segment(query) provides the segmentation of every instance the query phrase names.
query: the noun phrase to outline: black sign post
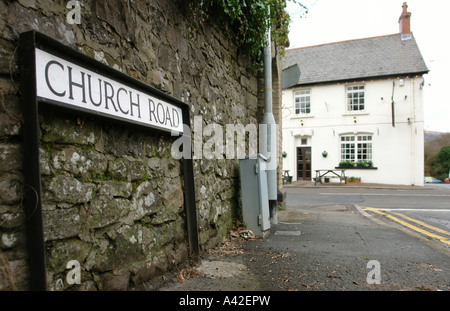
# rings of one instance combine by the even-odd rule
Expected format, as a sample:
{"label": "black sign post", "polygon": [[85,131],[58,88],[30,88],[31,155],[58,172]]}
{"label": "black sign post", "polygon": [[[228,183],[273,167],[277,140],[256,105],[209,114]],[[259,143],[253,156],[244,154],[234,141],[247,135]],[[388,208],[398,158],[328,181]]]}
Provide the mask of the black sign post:
{"label": "black sign post", "polygon": [[[23,206],[26,219],[27,239],[30,262],[30,286],[32,290],[47,290],[47,285],[44,238],[42,216],[41,179],[39,160],[39,123],[38,119],[39,107],[41,103],[52,105],[99,117],[110,119],[133,126],[138,126],[164,135],[183,134],[183,124],[190,128],[190,121],[188,105],[164,93],[103,64],[36,31],[30,31],[20,34],[21,97],[21,103],[24,121],[23,129],[24,147],[24,189]],[[187,218],[188,239],[190,256],[197,258],[199,254],[198,231],[192,157],[182,160],[182,168],[184,201]]]}

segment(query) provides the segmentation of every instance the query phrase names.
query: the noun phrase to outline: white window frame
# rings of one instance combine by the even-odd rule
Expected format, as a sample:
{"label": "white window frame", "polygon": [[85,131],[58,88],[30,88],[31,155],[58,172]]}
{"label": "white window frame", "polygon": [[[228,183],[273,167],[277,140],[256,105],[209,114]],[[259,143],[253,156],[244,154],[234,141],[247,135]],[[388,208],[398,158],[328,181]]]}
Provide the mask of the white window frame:
{"label": "white window frame", "polygon": [[310,115],[311,113],[311,90],[309,89],[306,89],[302,90],[298,90],[294,92],[294,112],[296,116],[301,116]]}
{"label": "white window frame", "polygon": [[341,158],[341,162],[347,161],[351,161],[355,163],[365,161],[369,162],[373,161],[373,135],[369,134],[359,133],[361,134],[341,135],[340,138]]}
{"label": "white window frame", "polygon": [[366,109],[366,90],[365,85],[361,84],[356,84],[358,85],[347,85],[346,88],[346,108],[348,112],[358,112],[365,111]]}

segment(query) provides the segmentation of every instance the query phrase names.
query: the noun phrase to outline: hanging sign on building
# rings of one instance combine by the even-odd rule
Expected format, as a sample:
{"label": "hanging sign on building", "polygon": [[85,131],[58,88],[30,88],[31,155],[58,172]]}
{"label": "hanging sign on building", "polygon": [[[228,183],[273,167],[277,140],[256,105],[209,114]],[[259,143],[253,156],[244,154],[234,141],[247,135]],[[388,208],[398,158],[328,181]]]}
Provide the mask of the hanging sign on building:
{"label": "hanging sign on building", "polygon": [[38,98],[51,101],[55,103],[111,118],[157,129],[168,132],[176,132],[183,133],[183,117],[181,108],[158,96],[124,84],[111,77],[103,75],[51,54],[36,47],[35,51],[36,63],[36,85]]}

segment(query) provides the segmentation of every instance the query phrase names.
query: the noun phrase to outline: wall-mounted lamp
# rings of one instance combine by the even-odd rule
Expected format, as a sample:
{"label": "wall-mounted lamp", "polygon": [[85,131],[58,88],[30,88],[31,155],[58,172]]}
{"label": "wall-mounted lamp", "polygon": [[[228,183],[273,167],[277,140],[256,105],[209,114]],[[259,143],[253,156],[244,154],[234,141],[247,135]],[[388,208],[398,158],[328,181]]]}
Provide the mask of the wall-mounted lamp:
{"label": "wall-mounted lamp", "polygon": [[412,121],[411,123],[411,118],[409,118],[407,119],[408,125],[411,125]]}
{"label": "wall-mounted lamp", "polygon": [[304,126],[304,124],[303,120],[300,120],[301,126]]}
{"label": "wall-mounted lamp", "polygon": [[356,125],[357,122],[357,118],[355,117],[354,116],[353,120]]}

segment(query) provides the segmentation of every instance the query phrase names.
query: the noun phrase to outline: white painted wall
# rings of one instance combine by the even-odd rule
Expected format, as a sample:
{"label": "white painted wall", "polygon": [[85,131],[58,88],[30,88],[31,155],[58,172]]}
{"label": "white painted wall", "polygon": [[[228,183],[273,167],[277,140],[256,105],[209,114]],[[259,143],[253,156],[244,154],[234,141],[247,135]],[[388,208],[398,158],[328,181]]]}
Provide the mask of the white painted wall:
{"label": "white painted wall", "polygon": [[[290,175],[296,180],[296,147],[301,146],[301,138],[307,138],[307,146],[312,147],[312,169],[334,169],[340,163],[340,134],[363,133],[372,134],[373,144],[373,163],[376,170],[353,169],[345,171],[347,176],[362,177],[362,182],[371,183],[382,183],[423,186],[424,156],[423,100],[422,77],[403,78],[403,86],[400,86],[400,79],[388,79],[359,82],[365,86],[365,112],[346,112],[346,86],[352,83],[338,83],[299,88],[287,89],[283,91],[283,151],[287,152],[287,157],[283,159],[283,170],[289,170]],[[294,92],[301,89],[311,89],[311,115],[295,116],[294,101]],[[391,101],[393,89],[395,105],[395,127],[392,126]],[[323,150],[328,152],[327,159],[322,156]]]}

